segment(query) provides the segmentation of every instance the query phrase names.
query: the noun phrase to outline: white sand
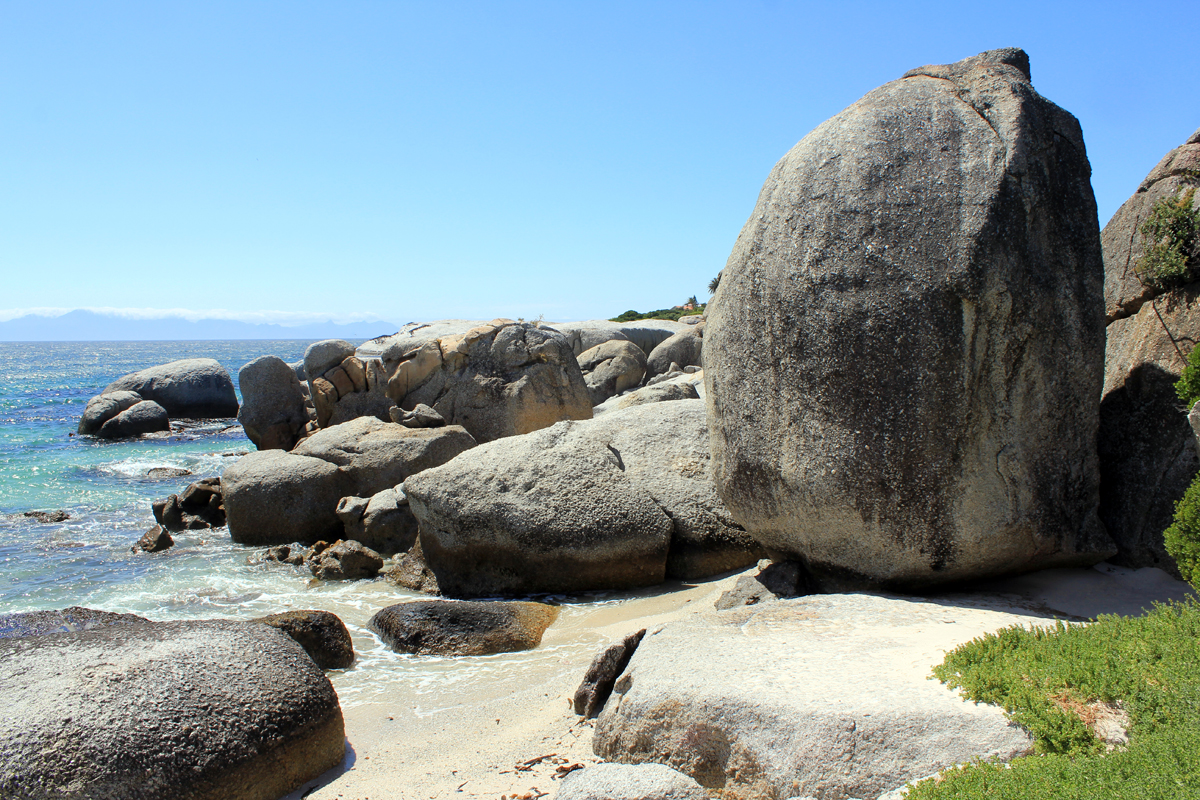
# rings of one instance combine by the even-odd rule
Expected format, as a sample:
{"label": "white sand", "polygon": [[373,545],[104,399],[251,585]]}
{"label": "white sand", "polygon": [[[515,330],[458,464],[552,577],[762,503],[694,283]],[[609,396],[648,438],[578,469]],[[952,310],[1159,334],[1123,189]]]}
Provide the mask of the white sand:
{"label": "white sand", "polygon": [[[696,585],[671,586],[628,595],[624,601],[570,609],[545,633],[542,648],[589,640],[590,647],[560,647],[561,658],[521,663],[497,670],[494,677],[439,690],[435,709],[419,686],[397,688],[391,702],[360,705],[346,711],[347,758],[343,765],[289,796],[290,800],[390,800],[394,798],[446,798],[553,797],[559,784],[555,770],[597,761],[591,752],[592,725],[572,713],[570,701],[594,652],[604,643],[712,607],[716,599],[738,579],[736,575]],[[977,609],[997,610],[992,627],[1009,624],[1007,614],[1090,618],[1102,613],[1137,614],[1157,601],[1182,598],[1191,589],[1156,569],[1130,570],[1104,564],[1093,569],[1053,570],[979,585],[972,593],[953,593],[930,599],[961,610],[962,622],[977,622]],[[926,675],[945,649],[985,631],[973,624],[945,627],[945,642],[934,648],[931,663],[910,666]],[[549,756],[527,767],[525,762]]]}

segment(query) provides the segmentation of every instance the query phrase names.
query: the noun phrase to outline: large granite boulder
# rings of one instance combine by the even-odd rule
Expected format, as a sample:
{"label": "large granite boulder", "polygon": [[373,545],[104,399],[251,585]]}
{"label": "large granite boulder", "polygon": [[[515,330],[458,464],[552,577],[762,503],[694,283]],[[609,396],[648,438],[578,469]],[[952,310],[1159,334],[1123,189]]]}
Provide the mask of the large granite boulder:
{"label": "large granite boulder", "polygon": [[697,616],[650,631],[642,640],[597,722],[592,747],[606,761],[665,763],[729,797],[798,797],[875,798],[885,791],[977,757],[1008,760],[1027,751],[1033,743],[1026,732],[1008,721],[1000,708],[965,701],[928,676],[948,648],[1005,625],[1049,622],[1005,613],[863,594],[813,596]]}
{"label": "large granite boulder", "polygon": [[352,481],[338,466],[322,459],[275,450],[264,450],[244,456],[224,470],[222,480],[227,521],[232,541],[249,545],[270,545],[338,538],[342,528],[336,509],[341,498],[355,493],[351,490]]}
{"label": "large granite boulder", "polygon": [[453,425],[436,428],[411,428],[395,423],[381,421],[374,417],[362,417],[319,431],[305,439],[292,450],[293,454],[318,458],[337,466],[349,480],[353,491],[346,494],[367,497],[404,482],[409,476],[446,462],[475,445],[475,440],[461,426]]}
{"label": "large granite boulder", "polygon": [[143,398],[135,392],[126,391],[108,392],[93,397],[88,401],[77,428],[77,433],[84,435],[95,435],[105,423],[137,404],[143,402]]}
{"label": "large granite boulder", "polygon": [[238,379],[243,401],[237,417],[247,436],[259,450],[276,449],[289,450],[303,437],[309,420],[302,388],[294,367],[276,356],[268,355],[252,360],[241,368]]}
{"label": "large granite boulder", "polygon": [[722,506],[712,486],[703,403],[695,400],[640,406],[592,420],[561,423],[543,431],[481,445],[441,467],[417,475],[404,483],[409,503],[420,524],[421,550],[443,593],[453,597],[626,588],[656,584],[666,577],[697,578],[754,563],[761,553]]}
{"label": "large granite boulder", "polygon": [[614,339],[594,347],[579,355],[578,360],[593,407],[613,396],[638,386],[646,374],[647,358],[644,352],[631,341]]}
{"label": "large granite boulder", "polygon": [[374,578],[384,566],[384,560],[378,553],[356,541],[350,540],[338,540],[331,545],[323,547],[314,544],[313,553],[305,562],[314,576],[320,580],[357,580]]}
{"label": "large granite boulder", "polygon": [[357,418],[370,416],[387,422],[395,405],[387,395],[387,376],[381,361],[377,359],[362,360],[351,355],[310,381],[317,426],[324,428],[337,425]]}
{"label": "large granite boulder", "polygon": [[594,347],[609,341],[632,341],[648,356],[656,346],[673,335],[687,329],[687,325],[672,320],[648,319],[622,323],[605,320],[593,320],[563,323],[552,323],[549,327],[567,337],[573,351],[577,356]]}
{"label": "large granite boulder", "polygon": [[706,319],[704,362],[716,482],[733,517],[776,555],[804,559],[825,585],[911,587],[1001,573],[1098,562],[1115,551],[1097,515],[1099,479],[1095,442],[1103,367],[1103,274],[1097,218],[1082,134],[1075,118],[1034,92],[1024,51],[996,50],[947,66],[921,67],[871,93],[806,136],[774,167],[731,254]]}
{"label": "large granite boulder", "polygon": [[1105,267],[1105,282],[1104,286],[1106,318],[1109,322],[1138,313],[1143,303],[1160,292],[1138,279],[1137,265],[1144,246],[1140,229],[1153,206],[1161,200],[1174,198],[1181,189],[1197,185],[1196,177],[1200,170],[1200,130],[1196,130],[1184,144],[1168,152],[1142,182],[1133,196],[1122,205],[1106,225],[1101,235]]}
{"label": "large granite boulder", "polygon": [[123,391],[135,392],[145,400],[151,400],[162,406],[172,418],[232,418],[238,414],[239,407],[231,376],[216,360],[207,357],[179,360],[141,370],[124,376],[109,384],[104,393]]}
{"label": "large granite boulder", "polygon": [[345,525],[336,513],[343,497],[369,497],[397,485],[416,472],[445,463],[474,444],[474,440],[459,426],[413,429],[367,416],[316,432],[299,443],[291,452],[261,451],[242,457],[225,471],[222,484],[228,525],[234,542],[253,545],[282,544],[340,538]]}
{"label": "large granite boulder", "polygon": [[647,361],[647,376],[652,377],[667,373],[673,364],[683,367],[700,366],[702,362],[704,323],[697,323],[674,335],[654,348]]}
{"label": "large granite boulder", "polygon": [[542,429],[562,420],[591,418],[592,406],[579,366],[567,340],[560,333],[531,324],[497,320],[459,336],[443,337],[393,356],[401,358],[389,375],[387,395],[406,411],[424,402],[453,425],[462,425],[479,443]]}
{"label": "large granite boulder", "polygon": [[389,374],[393,372],[397,364],[406,358],[406,354],[426,343],[434,341],[442,337],[461,335],[474,328],[487,324],[485,320],[468,320],[450,319],[423,323],[409,322],[394,334],[378,337],[363,343],[356,349],[359,356],[365,358],[380,358]]}
{"label": "large granite boulder", "polygon": [[356,349],[354,345],[346,340],[336,339],[331,339],[315,342],[306,348],[303,363],[304,370],[309,379],[323,375],[328,370],[341,364],[345,358],[355,355]]}
{"label": "large granite boulder", "polygon": [[537,647],[546,628],[558,617],[558,607],[536,602],[493,602],[430,600],[406,602],[389,606],[376,613],[368,624],[391,648],[399,652],[424,655],[459,656],[480,655],[527,650]]}
{"label": "large granite boulder", "polygon": [[704,377],[702,370],[694,373],[686,373],[639,388],[623,395],[611,397],[593,409],[593,415],[597,416],[613,411],[649,403],[691,399],[703,399],[703,387]]}
{"label": "large granite boulder", "polygon": [[106,421],[95,433],[97,437],[107,439],[130,438],[150,433],[170,431],[170,423],[168,412],[159,403],[149,400],[142,400],[127,408]]}
{"label": "large granite boulder", "polygon": [[0,641],[0,689],[6,704],[0,723],[0,796],[14,800],[54,797],[120,798],[124,800],[274,800],[342,762],[345,745],[342,714],[334,688],[302,648],[282,632],[263,625],[215,620],[106,626],[96,629]]}
{"label": "large granite boulder", "polygon": [[1101,401],[1098,446],[1101,473],[1100,516],[1119,550],[1114,563],[1134,567],[1156,566],[1178,577],[1178,567],[1165,549],[1162,533],[1173,521],[1174,507],[1200,468],[1200,463],[1185,409],[1173,389],[1186,363],[1185,356],[1200,338],[1200,282],[1173,293],[1149,299],[1131,316],[1120,318],[1108,325],[1104,393]]}

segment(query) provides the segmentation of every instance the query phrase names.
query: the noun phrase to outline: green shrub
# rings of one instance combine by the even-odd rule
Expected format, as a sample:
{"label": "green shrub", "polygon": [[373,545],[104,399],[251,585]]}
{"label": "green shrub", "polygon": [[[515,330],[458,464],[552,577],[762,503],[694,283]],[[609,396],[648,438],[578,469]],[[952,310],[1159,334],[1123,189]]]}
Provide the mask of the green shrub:
{"label": "green shrub", "polygon": [[1200,345],[1192,348],[1187,360],[1187,364],[1180,378],[1175,385],[1176,394],[1189,410],[1200,398]]}
{"label": "green shrub", "polygon": [[1164,531],[1164,543],[1169,554],[1174,558],[1182,576],[1186,580],[1194,587],[1200,589],[1200,475],[1196,475],[1182,499],[1176,503],[1173,524]]}
{"label": "green shrub", "polygon": [[1139,229],[1142,236],[1143,252],[1136,269],[1143,283],[1159,289],[1169,289],[1195,279],[1197,269],[1200,265],[1200,208],[1192,207],[1196,188],[1181,188],[1174,197],[1162,199],[1153,205],[1148,216]]}
{"label": "green shrub", "polygon": [[701,314],[705,312],[706,304],[698,304],[693,310],[675,309],[662,309],[645,313],[641,313],[634,310],[629,310],[610,320],[616,322],[627,322],[645,319],[661,319],[678,321],[681,316]]}
{"label": "green shrub", "polygon": [[[1054,630],[1009,628],[973,640],[949,653],[934,675],[972,700],[997,704],[1033,735],[1036,754],[1016,759],[1008,765],[981,762],[944,772],[938,780],[915,783],[906,800],[1077,800],[1081,799],[1178,800],[1200,796],[1200,604],[1193,600],[1157,607],[1144,617],[1103,616],[1088,625],[1058,623]],[[1078,716],[1093,700],[1121,705],[1131,716],[1128,747],[1108,752]]]}

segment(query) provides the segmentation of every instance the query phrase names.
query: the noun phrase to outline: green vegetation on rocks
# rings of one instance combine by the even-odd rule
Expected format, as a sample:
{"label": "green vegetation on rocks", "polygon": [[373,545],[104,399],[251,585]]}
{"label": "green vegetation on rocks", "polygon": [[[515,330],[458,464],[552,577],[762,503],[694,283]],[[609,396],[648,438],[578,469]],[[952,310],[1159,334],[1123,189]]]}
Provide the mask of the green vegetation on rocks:
{"label": "green vegetation on rocks", "polygon": [[1200,475],[1198,475],[1186,491],[1183,498],[1177,502],[1173,524],[1164,531],[1164,541],[1167,551],[1175,560],[1182,577],[1194,587],[1200,588]]}
{"label": "green vegetation on rocks", "polygon": [[[1008,628],[976,639],[952,651],[933,674],[969,699],[999,705],[1035,738],[1035,753],[1006,764],[978,763],[943,773],[938,779],[915,784],[906,800],[1017,800],[1090,798],[1152,800],[1200,798],[1200,634],[1200,602],[1160,605],[1144,617],[1102,616],[1089,625],[1058,624],[1055,629]],[[1092,725],[1107,715],[1128,713],[1128,744],[1109,748],[1093,731]]]}
{"label": "green vegetation on rocks", "polygon": [[664,309],[643,313],[633,310],[629,310],[609,320],[615,322],[628,322],[646,319],[660,319],[678,321],[680,317],[703,314],[707,304],[695,304],[695,308],[687,309],[680,307],[669,309]]}
{"label": "green vegetation on rocks", "polygon": [[1138,273],[1143,282],[1153,287],[1164,290],[1173,288],[1196,279],[1200,261],[1200,209],[1194,206],[1195,187],[1180,190],[1172,197],[1163,199],[1154,204],[1139,230],[1143,239],[1143,253],[1138,263]]}
{"label": "green vegetation on rocks", "polygon": [[1193,347],[1188,357],[1188,362],[1180,378],[1175,385],[1176,394],[1189,410],[1200,398],[1200,347]]}

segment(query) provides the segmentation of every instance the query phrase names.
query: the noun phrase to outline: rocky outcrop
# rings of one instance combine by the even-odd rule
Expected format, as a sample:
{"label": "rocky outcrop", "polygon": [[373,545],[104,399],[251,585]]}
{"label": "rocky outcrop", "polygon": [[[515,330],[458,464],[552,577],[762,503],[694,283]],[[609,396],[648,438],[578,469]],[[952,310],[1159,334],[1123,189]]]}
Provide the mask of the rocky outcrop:
{"label": "rocky outcrop", "polygon": [[306,562],[311,572],[318,580],[354,580],[374,578],[384,566],[384,559],[377,553],[354,540],[339,540],[328,546],[315,545]]}
{"label": "rocky outcrop", "polygon": [[171,418],[231,418],[237,416],[239,408],[232,380],[228,372],[215,359],[195,358],[179,360],[126,375],[109,384],[104,393],[123,391],[136,392],[142,399],[156,402],[164,408]]}
{"label": "rocky outcrop", "polygon": [[1140,228],[1157,202],[1174,197],[1181,189],[1200,185],[1200,129],[1182,145],[1170,151],[1147,176],[1132,197],[1128,199],[1112,217],[1102,232],[1105,273],[1104,289],[1106,318],[1109,322],[1138,313],[1143,303],[1156,295],[1158,291],[1142,282],[1136,271],[1143,248]]}
{"label": "rocky outcrop", "polygon": [[17,800],[51,797],[97,797],[139,800],[274,800],[342,762],[345,744],[342,714],[333,687],[301,647],[285,634],[264,625],[226,621],[195,621],[105,626],[97,629],[0,641],[0,691],[6,699],[5,715],[0,716],[0,796]]}
{"label": "rocky outcrop", "polygon": [[345,538],[356,540],[378,552],[388,554],[405,552],[411,548],[416,541],[418,533],[418,524],[409,507],[407,497],[401,486],[381,491],[369,498],[357,497],[344,497],[339,503],[336,512],[344,526]]}
{"label": "rocky outcrop", "polygon": [[268,355],[252,360],[240,369],[238,378],[243,402],[237,417],[247,436],[259,450],[276,449],[289,450],[304,436],[309,417],[301,384],[292,365],[275,356]]}
{"label": "rocky outcrop", "polygon": [[648,356],[656,346],[673,335],[687,328],[685,324],[670,320],[649,319],[622,323],[618,323],[607,320],[594,320],[565,323],[553,323],[548,327],[563,334],[571,345],[573,351],[577,356],[594,347],[609,341],[632,341]]}
{"label": "rocky outcrop", "polygon": [[227,468],[223,476],[224,499],[231,536],[235,542],[256,545],[340,539],[345,525],[336,513],[341,499],[347,497],[370,497],[405,481],[412,474],[444,463],[475,444],[473,439],[459,426],[424,429],[412,429],[365,416],[312,434],[288,453],[274,450],[249,454]]}
{"label": "rocky outcrop", "polygon": [[279,629],[295,640],[321,669],[345,669],[352,665],[355,659],[351,636],[341,619],[331,612],[318,610],[296,610],[258,618],[252,621]]}
{"label": "rocky outcrop", "polygon": [[1171,294],[1148,300],[1134,315],[1116,320],[1108,326],[1104,393],[1101,401],[1098,445],[1101,475],[1100,516],[1119,549],[1114,562],[1130,567],[1159,567],[1178,577],[1178,568],[1163,544],[1163,531],[1172,523],[1175,505],[1200,468],[1200,462],[1185,411],[1173,388],[1187,362],[1184,357],[1200,338],[1200,284],[1193,284]]}
{"label": "rocky outcrop", "polygon": [[530,324],[497,320],[458,336],[443,337],[402,352],[390,351],[390,356],[399,359],[389,374],[387,393],[402,409],[409,410],[424,402],[453,425],[462,425],[479,443],[538,430],[562,420],[591,418],[591,403],[580,369],[567,340],[559,333]]}
{"label": "rocky outcrop", "polygon": [[167,410],[154,401],[142,400],[125,409],[106,421],[95,433],[97,437],[105,439],[131,438],[145,434],[170,431],[170,422]]}
{"label": "rocky outcrop", "polygon": [[590,349],[579,355],[578,360],[593,407],[611,397],[638,386],[646,373],[647,358],[644,352],[631,341],[611,340]]}
{"label": "rocky outcrop", "polygon": [[114,624],[121,625],[138,624],[150,621],[137,615],[108,612],[96,609],[75,606],[60,610],[53,610],[0,614],[0,639],[17,638],[87,630]]}
{"label": "rocky outcrop", "polygon": [[192,483],[182,492],[152,503],[152,511],[157,523],[167,530],[173,532],[223,526],[227,523],[220,477],[211,477]]}
{"label": "rocky outcrop", "polygon": [[646,633],[645,628],[627,636],[621,641],[605,647],[595,656],[573,698],[573,706],[575,713],[586,718],[595,718],[603,708],[612,692],[615,683],[627,666],[638,645]]}
{"label": "rocky outcrop", "polygon": [[1099,480],[1095,442],[1103,365],[1103,269],[1089,165],[1077,119],[1034,92],[1024,51],[996,50],[952,65],[921,67],[871,93],[806,136],[773,169],[737,242],[706,314],[705,377],[717,486],[733,517],[774,554],[804,559],[824,585],[913,587],[1000,573],[1098,562],[1115,551],[1097,515]]}
{"label": "rocky outcrop", "polygon": [[599,763],[574,771],[566,776],[556,796],[556,800],[709,800],[711,794],[689,777],[675,770],[660,764],[623,764]]}
{"label": "rocky outcrop", "polygon": [[95,396],[88,401],[77,428],[77,433],[84,435],[96,435],[104,424],[126,410],[143,401],[142,397],[135,392],[125,391],[108,392]]}
{"label": "rocky outcrop", "polygon": [[592,413],[596,416],[613,411],[649,403],[691,399],[703,399],[703,370],[690,374],[682,373],[672,378],[648,385],[622,395],[610,398],[594,408]]}
{"label": "rocky outcrop", "polygon": [[691,366],[700,366],[702,362],[704,323],[689,326],[686,330],[675,334],[655,347],[647,360],[647,375],[653,377],[667,373],[674,363],[681,368]]}
{"label": "rocky outcrop", "polygon": [[334,426],[362,417],[371,417],[387,422],[396,405],[387,396],[387,378],[381,361],[377,359],[361,360],[351,355],[318,377],[312,378],[310,382],[317,426],[323,428]]}
{"label": "rocky outcrop", "polygon": [[387,336],[378,337],[359,346],[358,353],[362,358],[375,357],[381,358],[388,374],[394,372],[396,365],[405,358],[405,354],[424,344],[446,336],[459,336],[474,328],[487,324],[485,320],[461,320],[454,319],[436,321],[425,323],[407,323],[397,333]]}
{"label": "rocky outcrop", "polygon": [[744,575],[740,577],[733,588],[723,593],[716,602],[715,609],[720,610],[768,602],[782,598],[791,598],[811,594],[815,589],[804,565],[795,561],[779,561],[771,563],[764,562],[760,564],[760,569],[755,575]]}
{"label": "rocky outcrop", "polygon": [[454,656],[483,655],[532,649],[538,645],[546,628],[558,617],[558,607],[532,602],[490,602],[431,600],[409,602],[388,606],[374,615],[368,624],[392,649],[399,652],[426,655]]}
{"label": "rocky outcrop", "polygon": [[660,583],[665,577],[696,578],[753,563],[762,553],[721,506],[711,483],[704,409],[699,400],[640,406],[589,421],[561,423],[546,430],[481,445],[441,467],[417,475],[404,483],[409,503],[420,524],[422,549],[443,593],[454,597],[627,588]]}
{"label": "rocky outcrop", "polygon": [[165,551],[174,545],[174,541],[167,530],[160,525],[155,525],[141,537],[131,550],[136,553],[140,551],[150,553]]}
{"label": "rocky outcrop", "polygon": [[647,633],[597,721],[593,744],[596,754],[608,761],[662,763],[684,772],[706,787],[732,797],[877,797],[880,793],[974,758],[1008,760],[1027,751],[1032,743],[1027,733],[1007,720],[1001,708],[968,702],[927,676],[946,650],[986,630],[1038,621],[1028,617],[864,594],[815,596],[696,616]]}

